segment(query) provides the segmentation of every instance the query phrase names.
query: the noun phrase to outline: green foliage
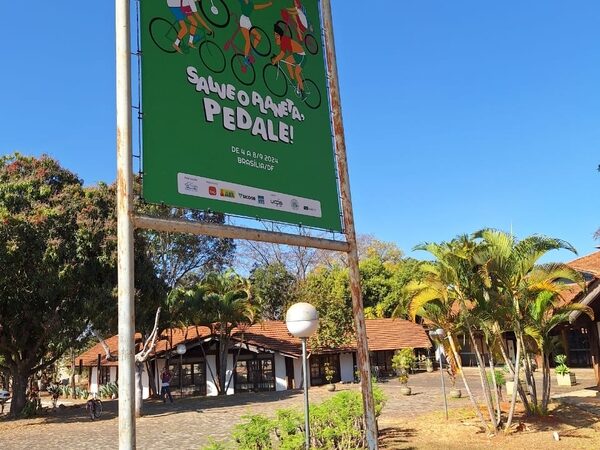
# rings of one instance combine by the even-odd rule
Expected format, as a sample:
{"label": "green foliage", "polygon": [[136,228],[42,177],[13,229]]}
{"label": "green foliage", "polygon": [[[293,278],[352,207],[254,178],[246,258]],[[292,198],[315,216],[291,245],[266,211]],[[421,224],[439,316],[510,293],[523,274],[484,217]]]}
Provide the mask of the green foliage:
{"label": "green foliage", "polygon": [[271,448],[271,436],[275,429],[276,424],[273,420],[261,415],[245,415],[241,418],[246,421],[235,427],[233,433],[233,437],[238,444],[239,450],[263,450]]}
{"label": "green foliage", "polygon": [[[494,375],[496,380],[496,384],[499,388],[500,387],[504,386],[506,383],[505,373],[503,370],[499,369],[495,369],[494,371]],[[490,386],[493,386],[492,372],[488,372],[487,375],[487,379]]]}
{"label": "green foliage", "polygon": [[[167,286],[169,290],[177,286],[181,287],[192,286],[211,272],[220,272],[231,264],[236,245],[232,239],[222,239],[204,235],[196,235],[185,233],[169,233],[150,230],[144,230],[140,232],[147,243],[147,249],[156,269],[158,276]],[[139,206],[145,214],[164,219],[186,220],[196,222],[224,224],[224,214],[200,211],[157,205],[144,204]]]}
{"label": "green foliage", "polygon": [[286,269],[284,264],[280,263],[267,264],[269,265],[256,266],[252,271],[250,277],[254,296],[258,305],[258,315],[264,320],[284,320],[285,313],[288,307],[295,301],[297,279]]}
{"label": "green foliage", "polygon": [[336,374],[336,370],[335,369],[331,364],[325,362],[324,367],[324,376],[327,382],[331,383],[334,378]]}
{"label": "green foliage", "polygon": [[218,442],[213,438],[209,438],[209,443],[202,448],[202,450],[227,450],[229,447],[222,443]]}
{"label": "green foliage", "polygon": [[[363,409],[361,393],[354,391],[344,391],[333,396],[320,404],[311,406],[310,414],[311,430],[311,447],[317,449],[329,449],[352,450],[366,447],[365,433],[363,427]],[[304,446],[304,418],[301,412],[290,409],[277,410],[276,419],[270,419],[261,415],[248,415],[243,417],[245,421],[235,427],[233,434],[240,450],[260,450],[277,448],[283,450],[302,450]],[[380,388],[374,386],[375,414],[379,416],[385,404],[385,396]]]}
{"label": "green foliage", "polygon": [[397,350],[392,358],[392,366],[398,374],[398,378],[401,384],[405,385],[408,381],[409,377],[409,372],[416,360],[413,349],[411,348],[403,348],[405,349]]}
{"label": "green foliage", "polygon": [[319,313],[319,329],[315,336],[311,338],[311,348],[333,348],[342,346],[348,343],[353,333],[354,325],[352,310],[352,303],[349,288],[348,270],[339,266],[329,268],[319,267],[309,274],[300,287],[299,294],[300,300],[313,304]]}
{"label": "green foliage", "polygon": [[118,395],[118,386],[115,382],[110,382],[105,385],[100,385],[98,389],[98,394],[99,394],[101,398],[110,399],[114,395]]}
{"label": "green foliage", "polygon": [[557,365],[555,369],[556,374],[564,376],[570,373],[570,369],[567,365],[567,356],[563,354],[560,354],[555,356],[555,361]]}

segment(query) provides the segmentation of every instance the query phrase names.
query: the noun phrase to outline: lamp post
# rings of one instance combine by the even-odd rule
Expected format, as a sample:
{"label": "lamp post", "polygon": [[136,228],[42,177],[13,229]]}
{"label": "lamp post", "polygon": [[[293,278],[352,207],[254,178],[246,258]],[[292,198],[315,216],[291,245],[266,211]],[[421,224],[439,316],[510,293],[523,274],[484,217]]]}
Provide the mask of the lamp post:
{"label": "lamp post", "polygon": [[314,306],[307,303],[302,302],[292,305],[288,310],[286,316],[286,323],[288,330],[292,335],[301,339],[302,343],[302,357],[304,398],[305,420],[305,449],[310,450],[309,407],[308,392],[308,363],[306,349],[307,338],[311,336],[318,328],[318,313]]}
{"label": "lamp post", "polygon": [[184,397],[183,396],[183,377],[182,360],[182,356],[186,353],[187,349],[185,344],[178,344],[176,348],[177,355],[178,353],[180,357],[179,377],[180,391],[180,398]]}
{"label": "lamp post", "polygon": [[448,409],[447,400],[445,392],[445,383],[443,373],[443,367],[442,356],[441,347],[442,349],[441,340],[446,337],[446,332],[441,328],[437,328],[439,329],[429,331],[429,336],[433,339],[438,341],[440,351],[439,353],[440,369],[441,383],[443,396],[444,400],[445,414],[446,420],[448,420]]}

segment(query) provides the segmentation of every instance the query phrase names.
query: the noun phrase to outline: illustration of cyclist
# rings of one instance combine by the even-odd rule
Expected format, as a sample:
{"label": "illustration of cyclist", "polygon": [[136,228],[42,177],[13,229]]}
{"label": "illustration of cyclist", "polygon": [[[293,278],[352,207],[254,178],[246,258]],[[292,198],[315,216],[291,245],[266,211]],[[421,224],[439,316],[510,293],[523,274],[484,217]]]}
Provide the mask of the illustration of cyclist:
{"label": "illustration of cyclist", "polygon": [[293,6],[289,8],[284,9],[281,14],[283,19],[286,23],[290,23],[290,18],[294,18],[293,19],[296,25],[296,29],[298,38],[302,42],[304,35],[308,28],[308,20],[305,11],[305,9],[300,0],[293,0]]}
{"label": "illustration of cyclist", "polygon": [[194,40],[197,28],[199,22],[211,35],[212,31],[203,18],[199,15],[195,0],[167,0],[167,5],[175,17],[179,24],[179,31],[176,39],[172,46],[178,53],[183,53],[180,47],[181,40],[188,34],[187,20],[190,22],[189,33],[189,46],[195,49]]}
{"label": "illustration of cyclist", "polygon": [[301,44],[294,40],[290,37],[285,35],[284,30],[277,24],[274,25],[275,38],[275,42],[280,48],[280,53],[271,59],[271,61],[274,65],[283,60],[287,63],[286,65],[291,78],[296,80],[299,93],[303,96],[304,92],[304,88],[302,76],[302,71],[306,61],[306,55],[304,49]]}
{"label": "illustration of cyclist", "polygon": [[256,48],[261,39],[261,37],[257,30],[252,30],[252,23],[250,17],[254,10],[259,10],[267,8],[271,6],[273,2],[269,2],[255,5],[254,0],[238,0],[241,8],[241,14],[239,24],[245,42],[244,53],[246,64],[250,63],[248,58],[251,47],[250,34],[252,34],[254,48]]}

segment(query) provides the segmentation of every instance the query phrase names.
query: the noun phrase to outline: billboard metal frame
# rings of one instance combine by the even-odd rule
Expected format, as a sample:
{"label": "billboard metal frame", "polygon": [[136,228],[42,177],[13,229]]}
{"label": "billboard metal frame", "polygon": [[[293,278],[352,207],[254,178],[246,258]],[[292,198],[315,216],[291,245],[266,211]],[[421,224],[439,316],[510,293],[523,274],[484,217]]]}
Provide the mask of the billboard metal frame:
{"label": "billboard metal frame", "polygon": [[343,122],[342,117],[330,0],[320,0],[329,82],[329,97],[331,109],[339,184],[346,241],[341,241],[217,224],[204,224],[178,220],[168,220],[135,215],[133,198],[131,64],[130,0],[115,0],[116,51],[117,167],[118,272],[118,322],[119,394],[119,449],[136,449],[135,403],[134,288],[134,231],[135,227],[164,231],[171,231],[250,240],[347,252],[352,303],[357,337],[357,363],[360,374],[368,449],[377,449],[377,427],[372,389],[366,328],[360,285],[356,236],[350,190]]}

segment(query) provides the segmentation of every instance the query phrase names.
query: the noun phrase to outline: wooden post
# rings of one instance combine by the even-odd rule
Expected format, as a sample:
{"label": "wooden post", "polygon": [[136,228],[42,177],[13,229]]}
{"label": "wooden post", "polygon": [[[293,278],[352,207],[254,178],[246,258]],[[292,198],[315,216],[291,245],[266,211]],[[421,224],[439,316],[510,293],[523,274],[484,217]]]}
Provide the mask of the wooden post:
{"label": "wooden post", "polygon": [[348,252],[348,259],[350,286],[357,339],[357,365],[360,373],[368,448],[372,450],[378,448],[378,435],[374,401],[372,392],[371,377],[365,319],[361,293],[358,255],[347,161],[344,128],[342,115],[335,47],[330,0],[322,0],[323,24],[325,36],[328,78],[330,83],[330,96],[338,172],[344,218],[344,231],[350,248]]}

